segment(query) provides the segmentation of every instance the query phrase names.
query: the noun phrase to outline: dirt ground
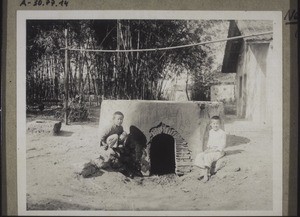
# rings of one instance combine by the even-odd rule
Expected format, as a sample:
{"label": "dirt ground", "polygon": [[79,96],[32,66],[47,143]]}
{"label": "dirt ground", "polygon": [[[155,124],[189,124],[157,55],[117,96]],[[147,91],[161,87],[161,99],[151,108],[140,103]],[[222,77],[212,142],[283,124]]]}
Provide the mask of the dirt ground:
{"label": "dirt ground", "polygon": [[[82,168],[83,164],[98,157],[99,143],[97,123],[83,124],[62,125],[62,132],[59,136],[47,135],[40,133],[27,133],[27,178],[27,210],[142,210],[254,210],[272,210],[272,131],[268,129],[262,129],[246,121],[228,117],[225,126],[228,137],[226,155],[222,160],[224,167],[211,177],[211,181],[204,183],[198,180],[199,171],[195,170],[187,175],[179,177],[175,175],[155,176],[131,179],[117,172],[104,171],[91,178],[84,178],[78,174]],[[35,120],[32,115],[27,121]]]}

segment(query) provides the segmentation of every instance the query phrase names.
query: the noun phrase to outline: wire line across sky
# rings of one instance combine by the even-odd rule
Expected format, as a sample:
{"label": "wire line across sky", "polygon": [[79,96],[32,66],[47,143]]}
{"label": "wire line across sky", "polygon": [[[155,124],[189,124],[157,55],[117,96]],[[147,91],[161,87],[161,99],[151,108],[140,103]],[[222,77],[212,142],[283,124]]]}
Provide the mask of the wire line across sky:
{"label": "wire line across sky", "polygon": [[66,50],[72,51],[91,52],[113,53],[130,52],[147,52],[160,51],[176,49],[185,48],[194,46],[198,46],[212,43],[225,42],[223,41],[235,40],[245,38],[258,36],[262,35],[266,35],[273,34],[273,31],[269,31],[267,32],[257,33],[249,35],[239,36],[232,37],[223,39],[214,40],[196,43],[184,45],[175,46],[159,48],[139,49],[119,50],[105,50],[89,49],[69,48],[70,47],[64,48],[60,48],[63,50],[68,49]]}

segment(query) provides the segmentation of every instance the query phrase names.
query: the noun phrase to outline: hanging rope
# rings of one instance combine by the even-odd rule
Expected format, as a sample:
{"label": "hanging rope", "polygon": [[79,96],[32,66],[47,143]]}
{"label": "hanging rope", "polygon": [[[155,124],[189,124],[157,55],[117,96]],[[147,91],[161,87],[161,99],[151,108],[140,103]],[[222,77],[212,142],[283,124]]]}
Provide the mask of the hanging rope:
{"label": "hanging rope", "polygon": [[113,53],[128,52],[147,52],[160,51],[177,49],[190,47],[195,46],[205,45],[206,44],[215,43],[227,41],[234,40],[251,37],[263,35],[266,35],[273,34],[273,31],[267,31],[269,32],[265,32],[248,35],[242,36],[237,36],[224,39],[215,40],[197,43],[185,45],[176,46],[160,48],[139,49],[121,50],[104,50],[88,49],[68,48],[60,48],[63,50],[67,49],[68,50],[72,51],[91,52]]}

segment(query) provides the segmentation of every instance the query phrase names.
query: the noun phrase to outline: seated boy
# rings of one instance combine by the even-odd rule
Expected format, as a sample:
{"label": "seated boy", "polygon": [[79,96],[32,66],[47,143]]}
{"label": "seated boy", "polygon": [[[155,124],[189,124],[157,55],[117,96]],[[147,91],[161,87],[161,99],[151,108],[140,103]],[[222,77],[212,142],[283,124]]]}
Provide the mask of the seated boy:
{"label": "seated boy", "polygon": [[112,148],[116,148],[120,145],[124,144],[124,142],[127,136],[127,134],[124,130],[122,126],[124,116],[122,112],[118,111],[113,114],[112,124],[102,130],[101,129],[100,142],[100,146],[104,146],[106,148],[104,149]]}
{"label": "seated boy", "polygon": [[200,153],[196,156],[194,164],[199,167],[206,170],[205,171],[203,181],[206,182],[209,180],[211,173],[210,175],[210,170],[213,162],[215,162],[221,158],[225,155],[224,149],[226,145],[226,134],[224,130],[220,129],[220,120],[219,116],[212,116],[210,125],[212,129],[209,132],[209,136],[207,146],[207,148],[204,152]]}

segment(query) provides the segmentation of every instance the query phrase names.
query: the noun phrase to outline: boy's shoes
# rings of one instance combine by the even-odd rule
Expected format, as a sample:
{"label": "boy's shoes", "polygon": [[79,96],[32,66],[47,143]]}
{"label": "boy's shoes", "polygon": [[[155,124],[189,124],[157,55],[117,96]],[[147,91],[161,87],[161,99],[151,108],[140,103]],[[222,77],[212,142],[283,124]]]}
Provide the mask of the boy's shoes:
{"label": "boy's shoes", "polygon": [[134,174],[132,173],[130,173],[129,176],[132,180],[134,178]]}
{"label": "boy's shoes", "polygon": [[201,177],[197,178],[200,182],[202,180],[204,176],[199,176]]}
{"label": "boy's shoes", "polygon": [[203,183],[205,183],[210,180],[211,176],[211,174],[206,174],[208,175],[204,175],[203,179]]}
{"label": "boy's shoes", "polygon": [[116,148],[112,148],[112,149],[114,152],[116,157],[120,157],[120,154]]}
{"label": "boy's shoes", "polygon": [[202,176],[196,179],[198,179],[198,180],[203,182],[204,183],[208,182],[209,180],[209,176]]}
{"label": "boy's shoes", "polygon": [[204,182],[202,183],[206,183],[209,179],[209,176],[206,175],[204,176],[202,181]]}
{"label": "boy's shoes", "polygon": [[143,175],[141,171],[135,171],[134,175],[138,177],[143,177]]}

